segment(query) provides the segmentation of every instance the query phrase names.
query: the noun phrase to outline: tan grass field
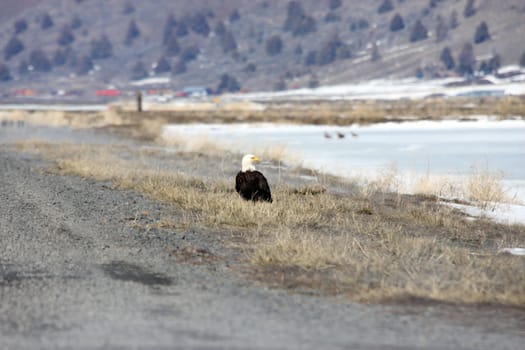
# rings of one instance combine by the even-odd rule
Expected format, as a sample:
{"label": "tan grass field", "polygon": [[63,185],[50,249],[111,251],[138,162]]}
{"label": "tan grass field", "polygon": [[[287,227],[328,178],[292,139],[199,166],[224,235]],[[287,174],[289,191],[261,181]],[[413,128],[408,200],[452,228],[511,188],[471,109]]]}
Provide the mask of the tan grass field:
{"label": "tan grass field", "polygon": [[[374,184],[355,193],[341,181],[336,195],[322,186],[295,187],[282,183],[272,187],[274,204],[254,204],[241,200],[234,190],[231,179],[200,178],[164,170],[153,169],[144,159],[162,156],[156,152],[145,153],[122,145],[106,146],[50,143],[29,141],[19,143],[15,146],[18,151],[35,153],[54,162],[52,171],[112,182],[116,187],[135,190],[156,200],[173,205],[174,219],[162,219],[156,224],[180,230],[197,225],[221,237],[227,246],[240,252],[247,258],[240,263],[248,266],[249,276],[272,285],[317,293],[345,295],[357,301],[384,301],[416,298],[454,303],[507,305],[525,307],[525,263],[522,257],[499,254],[498,250],[503,247],[521,245],[525,240],[525,227],[516,225],[500,225],[481,219],[470,221],[461,213],[439,203],[434,196],[410,196],[385,191],[395,189],[395,184],[388,181],[392,174],[385,175],[385,183]],[[496,178],[480,177],[475,181],[492,183]]]}
{"label": "tan grass field", "polygon": [[328,125],[342,125],[363,124],[392,121],[462,119],[467,119],[481,115],[490,116],[496,116],[500,119],[513,118],[524,118],[523,112],[525,108],[525,98],[518,96],[508,96],[500,98],[458,98],[454,99],[438,98],[411,100],[352,100],[330,101],[292,101],[261,103],[224,102],[217,104],[204,102],[198,106],[173,105],[168,109],[164,106],[159,106],[152,105],[149,110],[141,113],[135,112],[132,104],[116,107],[115,111],[129,120],[139,120],[145,116],[151,119],[161,120],[168,123],[225,123],[248,122],[297,123]]}
{"label": "tan grass field", "polygon": [[460,98],[450,99],[440,98],[409,100],[352,100],[330,101],[294,101],[263,103],[227,101],[216,103],[205,101],[186,104],[150,104],[141,112],[137,112],[133,103],[126,101],[110,106],[107,110],[99,112],[36,111],[0,111],[0,119],[20,120],[35,124],[66,126],[77,128],[110,128],[141,139],[154,139],[158,136],[163,125],[177,123],[220,123],[263,122],[331,125],[341,125],[364,124],[391,121],[397,122],[419,120],[470,119],[483,115],[501,119],[512,118],[524,118],[525,98],[521,96],[508,96],[497,98]]}

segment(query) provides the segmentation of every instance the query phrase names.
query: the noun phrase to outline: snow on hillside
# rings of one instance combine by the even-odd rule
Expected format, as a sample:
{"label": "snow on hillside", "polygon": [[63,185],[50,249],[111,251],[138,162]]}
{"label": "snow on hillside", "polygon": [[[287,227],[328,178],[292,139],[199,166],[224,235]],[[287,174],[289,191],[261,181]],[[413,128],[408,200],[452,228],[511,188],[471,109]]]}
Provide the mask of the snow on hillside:
{"label": "snow on hillside", "polygon": [[[398,80],[374,80],[353,84],[326,86],[311,89],[307,88],[277,92],[262,92],[237,95],[236,98],[260,100],[279,99],[315,99],[319,98],[328,99],[386,99],[423,98],[437,96],[447,97],[470,96],[491,96],[514,95],[525,95],[525,71],[517,66],[509,66],[501,69],[498,76],[486,76],[476,84],[469,84],[463,78],[457,77],[429,80],[421,80],[413,78]],[[501,78],[507,74],[509,77]]]}

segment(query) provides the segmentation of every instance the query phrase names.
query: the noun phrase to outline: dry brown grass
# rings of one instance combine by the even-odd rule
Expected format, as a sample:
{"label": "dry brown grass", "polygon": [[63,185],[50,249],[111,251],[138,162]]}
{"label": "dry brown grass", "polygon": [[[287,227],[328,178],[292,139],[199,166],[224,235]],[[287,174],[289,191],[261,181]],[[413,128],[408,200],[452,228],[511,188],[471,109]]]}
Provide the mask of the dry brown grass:
{"label": "dry brown grass", "polygon": [[277,122],[307,124],[340,125],[364,124],[389,121],[463,119],[467,120],[472,116],[486,115],[501,118],[524,118],[525,98],[518,96],[507,96],[499,98],[456,98],[452,99],[440,98],[409,100],[365,100],[313,101],[291,101],[264,103],[246,102],[222,102],[218,104],[205,101],[200,103],[184,104],[169,104],[157,106],[150,104],[149,109],[140,113],[133,110],[134,104],[126,103],[109,107],[106,111],[94,112],[39,111],[37,114],[32,111],[2,111],[2,119],[23,120],[29,123],[72,127],[77,128],[116,128],[132,136],[152,140],[159,136],[163,125],[172,123],[204,123]]}
{"label": "dry brown grass", "polygon": [[426,175],[416,177],[413,184],[412,189],[412,193],[419,194],[440,197],[452,198],[461,197],[462,195],[461,187],[457,180],[456,181],[451,178],[447,176],[431,176],[428,174],[424,174]]}
{"label": "dry brown grass", "polygon": [[512,200],[505,190],[502,183],[503,175],[501,172],[488,170],[488,167],[481,168],[474,166],[465,186],[465,191],[466,197],[475,203],[483,209],[493,207],[499,203],[508,203]]}
{"label": "dry brown grass", "polygon": [[473,166],[471,173],[466,176],[458,176],[454,178],[450,176],[405,174],[405,180],[401,181],[401,176],[394,165],[381,173],[375,178],[366,182],[367,186],[362,187],[362,192],[363,196],[370,196],[378,192],[411,193],[432,197],[438,200],[443,199],[447,200],[458,199],[468,201],[473,205],[483,209],[493,209],[499,204],[509,204],[517,202],[508,193],[503,184],[503,172],[490,170],[487,166],[483,167]]}
{"label": "dry brown grass", "polygon": [[[129,157],[134,151],[122,146],[105,147],[55,144],[34,142],[17,144],[19,150],[36,152],[42,156],[55,161],[60,172],[113,182],[116,186],[136,190],[157,200],[171,204],[183,219],[179,221],[165,220],[157,224],[182,229],[196,225],[219,232],[234,232],[242,238],[244,243],[237,247],[245,252],[251,262],[263,271],[258,275],[261,280],[271,281],[276,275],[297,287],[305,286],[332,293],[344,293],[357,300],[379,300],[415,297],[451,302],[470,303],[490,303],[520,306],[525,305],[525,269],[522,258],[497,254],[498,249],[507,244],[523,244],[525,229],[521,226],[504,226],[486,222],[467,222],[452,209],[440,206],[434,201],[429,202],[410,196],[380,194],[361,196],[336,195],[317,187],[295,189],[283,185],[274,187],[274,203],[255,204],[241,200],[228,183],[219,181],[207,181],[165,171],[152,170],[137,157]],[[311,273],[316,274],[318,283],[312,283]]]}
{"label": "dry brown grass", "polygon": [[164,134],[160,135],[157,139],[157,143],[167,146],[171,147],[175,147],[180,150],[183,151],[204,152],[210,154],[216,154],[225,152],[229,149],[224,144],[220,144],[216,142],[206,134],[198,135],[186,136],[181,133],[173,133],[169,135]]}
{"label": "dry brown grass", "polygon": [[[224,142],[213,140],[210,136],[206,134],[187,136],[180,133],[172,133],[168,134],[164,133],[155,139],[158,144],[176,148],[181,151],[190,152],[196,152],[210,154],[223,154],[229,152],[233,147]],[[302,157],[289,151],[286,145],[277,144],[270,147],[266,147],[247,149],[246,152],[258,155],[263,161],[272,161],[280,164],[285,163],[297,167],[302,164]]]}
{"label": "dry brown grass", "polygon": [[137,120],[141,118],[158,118],[170,123],[203,123],[268,122],[281,122],[332,125],[351,125],[355,123],[365,124],[388,121],[425,120],[440,120],[450,118],[466,118],[482,115],[497,116],[501,119],[516,117],[523,118],[523,110],[525,110],[525,98],[508,96],[499,98],[457,98],[453,99],[441,98],[409,100],[373,100],[305,101],[290,101],[263,103],[259,104],[248,102],[212,104],[205,102],[201,104],[183,105],[171,105],[170,110],[154,110],[138,113],[128,110],[119,110],[124,119]]}

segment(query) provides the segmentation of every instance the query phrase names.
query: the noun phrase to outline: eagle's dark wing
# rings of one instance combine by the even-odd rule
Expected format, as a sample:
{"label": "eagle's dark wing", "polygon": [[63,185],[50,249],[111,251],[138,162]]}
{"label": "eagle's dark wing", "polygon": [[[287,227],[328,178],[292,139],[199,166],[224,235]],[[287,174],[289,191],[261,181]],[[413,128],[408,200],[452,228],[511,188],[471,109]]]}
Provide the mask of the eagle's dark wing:
{"label": "eagle's dark wing", "polygon": [[270,202],[272,202],[272,200],[271,191],[266,178],[265,177],[261,172],[257,171],[253,171],[255,178],[256,176],[257,182],[257,193],[255,197],[256,200],[262,200]]}
{"label": "eagle's dark wing", "polygon": [[247,171],[245,172],[239,172],[236,177],[236,183],[235,188],[237,192],[241,195],[241,197],[247,200],[260,201],[265,201],[272,202],[271,192],[268,183],[266,179],[262,173],[258,171]]}

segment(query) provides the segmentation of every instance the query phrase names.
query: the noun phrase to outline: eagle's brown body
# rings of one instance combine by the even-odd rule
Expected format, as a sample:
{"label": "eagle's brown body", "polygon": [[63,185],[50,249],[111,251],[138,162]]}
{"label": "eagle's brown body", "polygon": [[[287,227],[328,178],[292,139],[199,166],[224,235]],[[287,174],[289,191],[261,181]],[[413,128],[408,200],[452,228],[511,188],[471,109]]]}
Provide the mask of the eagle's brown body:
{"label": "eagle's brown body", "polygon": [[246,200],[259,201],[263,201],[272,202],[272,198],[270,189],[268,183],[266,179],[262,173],[256,170],[249,170],[247,171],[241,171],[237,174],[236,179],[236,183],[235,188],[242,198]]}

